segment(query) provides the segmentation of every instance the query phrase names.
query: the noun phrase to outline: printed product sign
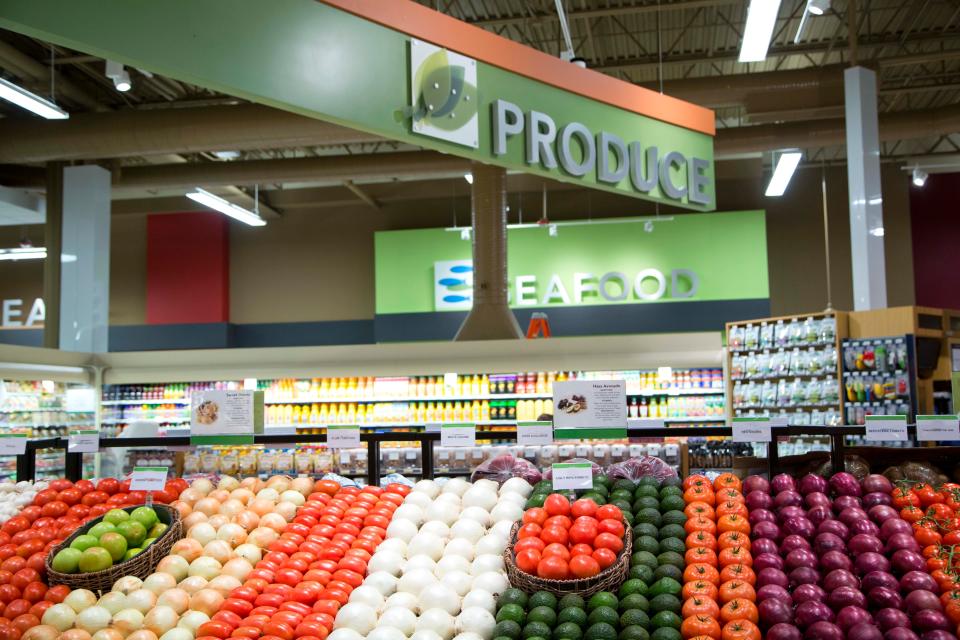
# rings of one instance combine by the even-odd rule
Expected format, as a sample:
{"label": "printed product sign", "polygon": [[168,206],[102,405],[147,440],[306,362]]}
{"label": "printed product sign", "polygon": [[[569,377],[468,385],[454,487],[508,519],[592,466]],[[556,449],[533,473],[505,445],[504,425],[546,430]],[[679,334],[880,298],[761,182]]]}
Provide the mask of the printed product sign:
{"label": "printed product sign", "polygon": [[357,448],[361,446],[360,439],[360,431],[358,426],[354,425],[327,425],[327,446],[332,449],[341,448]]}
{"label": "printed product sign", "polygon": [[[191,444],[252,444],[255,430],[255,398],[258,392],[250,390],[207,390],[193,393],[191,399]],[[262,394],[260,403],[262,416]]]}
{"label": "printed product sign", "polygon": [[131,480],[130,489],[136,491],[159,491],[164,489],[167,478],[168,467],[134,467],[131,476]]}
{"label": "printed product sign", "polygon": [[473,447],[476,443],[476,425],[472,423],[455,423],[441,425],[441,446],[450,447]]}
{"label": "printed product sign", "polygon": [[732,438],[733,442],[741,442],[745,443],[758,442],[771,442],[772,438],[771,433],[771,422],[769,418],[753,417],[740,417],[732,419]]}
{"label": "printed product sign", "polygon": [[0,455],[21,455],[25,454],[28,437],[26,433],[10,432],[0,433]]}
{"label": "printed product sign", "polygon": [[553,423],[559,429],[567,428],[584,429],[625,429],[627,425],[627,410],[624,380],[576,380],[553,383]]}
{"label": "printed product sign", "polygon": [[906,416],[881,415],[865,416],[866,441],[907,441],[908,437],[906,425]]}
{"label": "printed product sign", "polygon": [[587,462],[585,463],[556,463],[552,465],[552,485],[555,490],[571,490],[588,489],[592,487],[592,463]]}
{"label": "printed product sign", "polygon": [[953,441],[960,440],[960,421],[957,416],[939,415],[918,415],[916,419],[918,441]]}
{"label": "printed product sign", "polygon": [[531,422],[517,422],[517,441],[519,445],[547,445],[553,443],[553,427],[551,422],[543,421],[535,421]]}
{"label": "printed product sign", "polygon": [[99,449],[99,429],[71,429],[68,433],[68,453],[96,453]]}

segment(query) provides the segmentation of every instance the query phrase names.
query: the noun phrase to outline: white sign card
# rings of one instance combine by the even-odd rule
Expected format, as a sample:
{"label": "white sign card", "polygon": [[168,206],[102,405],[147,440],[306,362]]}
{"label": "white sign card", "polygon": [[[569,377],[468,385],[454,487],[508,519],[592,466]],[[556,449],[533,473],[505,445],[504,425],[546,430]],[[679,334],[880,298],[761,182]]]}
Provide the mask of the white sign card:
{"label": "white sign card", "polygon": [[517,422],[517,443],[520,445],[548,445],[553,443],[553,427],[551,422],[547,421],[534,421],[530,422]]}
{"label": "white sign card", "polygon": [[756,442],[771,442],[772,438],[771,431],[771,422],[769,418],[752,417],[748,418],[733,418],[732,423],[732,438],[733,442],[751,443]]}
{"label": "white sign card", "polygon": [[68,453],[94,453],[99,451],[99,429],[71,429],[68,434]]}
{"label": "white sign card", "polygon": [[960,440],[960,421],[957,416],[939,415],[916,415],[917,435],[918,441],[953,441]]}
{"label": "white sign card", "polygon": [[361,446],[360,441],[360,431],[358,426],[354,425],[327,425],[327,446],[332,449],[343,448],[358,448]]}
{"label": "white sign card", "polygon": [[476,445],[476,425],[472,423],[455,423],[453,424],[442,424],[440,429],[441,435],[441,446],[452,447],[471,447]]}
{"label": "white sign card", "polygon": [[625,384],[624,380],[574,380],[576,381],[555,382],[553,386],[553,423],[556,428],[627,428],[627,410]]}
{"label": "white sign card", "polygon": [[874,415],[865,417],[865,424],[866,432],[865,436],[867,441],[907,441],[908,437],[906,425],[906,416],[900,415]]}
{"label": "white sign card", "polygon": [[130,488],[134,491],[159,491],[164,489],[167,478],[168,467],[134,467],[131,476],[131,481]]}
{"label": "white sign card", "polygon": [[425,428],[425,433],[439,433],[441,430],[441,423],[426,423]]}
{"label": "white sign card", "polygon": [[255,391],[245,390],[223,391],[219,390],[193,392],[191,402],[191,436],[253,435],[255,421],[254,414],[254,403]]}
{"label": "white sign card", "polygon": [[67,412],[78,412],[91,413],[95,411],[96,399],[95,390],[86,388],[72,388],[66,390],[65,404]]}
{"label": "white sign card", "polygon": [[27,433],[9,432],[0,433],[0,455],[24,455],[28,438]]}
{"label": "white sign card", "polygon": [[552,465],[552,477],[551,482],[554,490],[572,490],[587,489],[593,487],[592,464],[588,462],[584,463],[577,463],[556,463]]}

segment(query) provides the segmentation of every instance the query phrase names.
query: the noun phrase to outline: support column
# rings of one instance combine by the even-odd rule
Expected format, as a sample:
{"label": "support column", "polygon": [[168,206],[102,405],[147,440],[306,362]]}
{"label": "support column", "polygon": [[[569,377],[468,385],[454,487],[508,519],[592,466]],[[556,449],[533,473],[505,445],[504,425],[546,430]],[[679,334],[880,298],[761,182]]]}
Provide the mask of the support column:
{"label": "support column", "polygon": [[473,181],[471,192],[472,216],[472,245],[474,276],[472,308],[454,340],[516,339],[523,336],[508,303],[506,211],[506,173],[504,169],[474,162],[472,169]]}
{"label": "support column", "polygon": [[[60,316],[60,350],[103,353],[108,350],[109,300],[110,206],[111,184],[111,172],[95,165],[63,168],[62,213],[61,290],[59,310]],[[47,310],[53,306],[48,300]],[[48,247],[48,259],[52,255]]]}
{"label": "support column", "polygon": [[44,245],[46,249],[46,257],[44,263],[43,301],[45,310],[44,319],[43,347],[58,350],[60,343],[60,319],[61,275],[59,258],[62,248],[63,163],[52,162],[47,164],[46,189],[46,203]]}
{"label": "support column", "polygon": [[887,307],[881,184],[880,173],[876,73],[860,66],[844,70],[846,139],[847,147],[848,181],[854,304],[855,311]]}

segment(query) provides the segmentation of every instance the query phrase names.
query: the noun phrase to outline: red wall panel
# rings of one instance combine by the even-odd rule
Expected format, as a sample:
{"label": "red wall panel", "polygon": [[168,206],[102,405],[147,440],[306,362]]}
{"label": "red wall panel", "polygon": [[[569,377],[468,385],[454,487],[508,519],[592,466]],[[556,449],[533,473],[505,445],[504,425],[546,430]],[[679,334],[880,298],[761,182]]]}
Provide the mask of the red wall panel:
{"label": "red wall panel", "polygon": [[916,300],[917,305],[960,310],[960,216],[960,174],[941,174],[931,174],[922,188],[910,185],[910,206]]}
{"label": "red wall panel", "polygon": [[227,218],[218,213],[194,212],[188,213],[149,215],[147,223],[147,294],[146,315],[148,324],[199,323],[227,322],[229,318],[229,230]]}

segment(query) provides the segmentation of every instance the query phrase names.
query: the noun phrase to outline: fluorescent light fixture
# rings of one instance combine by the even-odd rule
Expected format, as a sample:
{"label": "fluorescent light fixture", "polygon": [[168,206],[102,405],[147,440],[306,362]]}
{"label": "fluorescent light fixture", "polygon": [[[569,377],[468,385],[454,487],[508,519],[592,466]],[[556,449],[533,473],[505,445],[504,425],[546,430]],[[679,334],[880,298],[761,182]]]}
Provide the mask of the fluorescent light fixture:
{"label": "fluorescent light fixture", "polygon": [[808,0],[806,10],[811,14],[817,16],[823,15],[831,7],[831,0]]}
{"label": "fluorescent light fixture", "polygon": [[23,88],[4,79],[0,78],[0,98],[4,99],[47,119],[69,119],[69,114],[55,104]]}
{"label": "fluorescent light fixture", "polygon": [[186,193],[187,197],[201,204],[224,214],[239,221],[251,226],[265,226],[266,222],[257,214],[232,203],[201,188],[197,187],[194,192]]}
{"label": "fluorescent light fixture", "polygon": [[472,185],[474,180],[472,173],[468,172],[463,175],[464,178],[467,183]]}
{"label": "fluorescent light fixture", "polygon": [[781,0],[751,0],[748,10],[745,29],[738,62],[750,62],[763,61],[766,57],[773,31],[779,12]]}
{"label": "fluorescent light fixture", "polygon": [[234,160],[239,158],[241,154],[239,150],[222,150],[220,151],[214,151],[213,154],[216,157],[221,160]]}
{"label": "fluorescent light fixture", "polygon": [[0,249],[0,261],[15,261],[22,260],[45,259],[47,254],[45,247],[18,247],[9,249]]}
{"label": "fluorescent light fixture", "polygon": [[548,233],[550,237],[555,237],[558,235],[558,231],[557,226],[556,224],[550,224],[548,228]]}
{"label": "fluorescent light fixture", "polygon": [[465,227],[460,230],[460,236],[461,240],[468,241],[471,239],[471,227]]}
{"label": "fluorescent light fixture", "polygon": [[780,154],[773,174],[765,192],[765,196],[770,197],[778,197],[784,194],[797,167],[802,157],[802,153],[798,151],[785,151]]}
{"label": "fluorescent light fixture", "polygon": [[869,230],[869,234],[875,237],[882,237],[885,235],[885,231],[883,227],[879,227]]}
{"label": "fluorescent light fixture", "polygon": [[929,176],[927,172],[917,167],[912,170],[912,181],[915,186],[919,187],[923,187]]}
{"label": "fluorescent light fixture", "polygon": [[112,80],[116,89],[121,92],[129,91],[132,87],[131,79],[129,73],[121,63],[107,59],[106,64],[105,75]]}

